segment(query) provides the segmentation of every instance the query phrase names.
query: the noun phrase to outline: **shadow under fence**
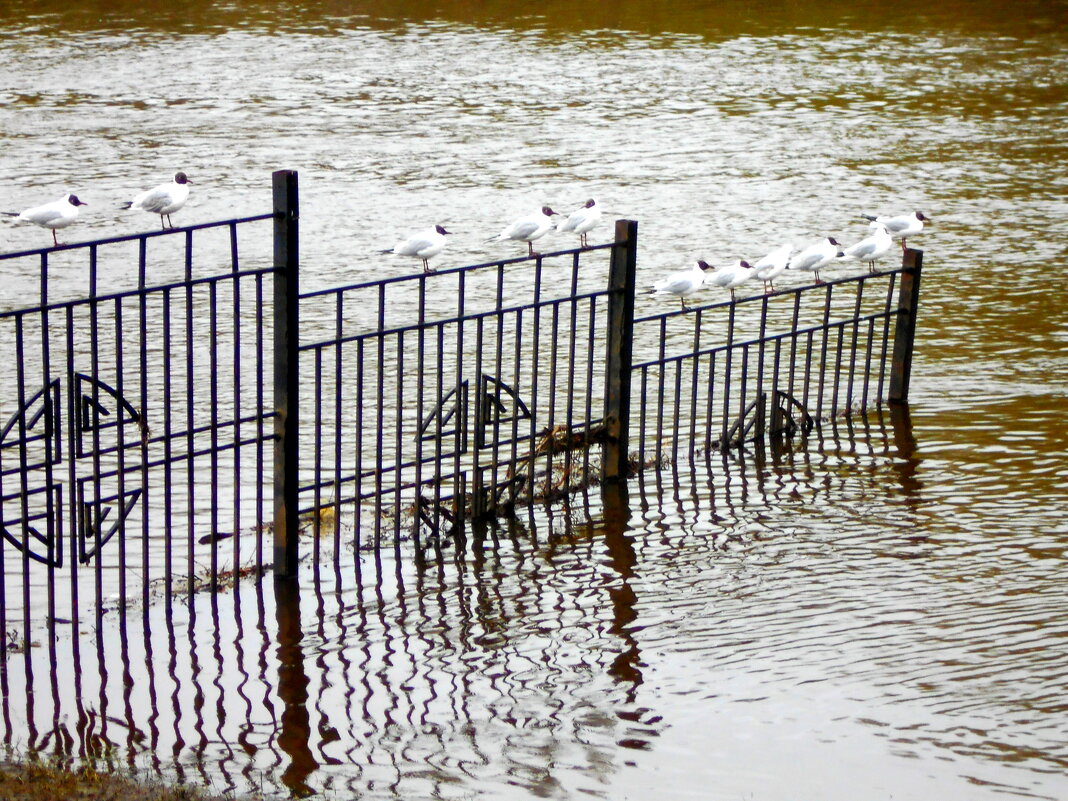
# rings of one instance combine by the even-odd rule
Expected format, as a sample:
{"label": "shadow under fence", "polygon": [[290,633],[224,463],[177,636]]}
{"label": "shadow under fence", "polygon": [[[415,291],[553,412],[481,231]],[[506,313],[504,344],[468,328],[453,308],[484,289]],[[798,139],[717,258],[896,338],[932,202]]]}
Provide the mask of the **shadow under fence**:
{"label": "shadow under fence", "polygon": [[922,253],[905,249],[901,268],[668,312],[636,290],[637,222],[617,221],[612,242],[590,247],[300,292],[298,175],[275,172],[272,214],[0,256],[0,270],[9,289],[0,307],[0,506],[0,662],[45,625],[53,650],[58,627],[70,627],[77,651],[81,629],[111,612],[148,618],[151,602],[224,589],[245,573],[295,577],[302,562],[360,574],[368,556],[378,576],[405,557],[421,561],[521,505],[558,499],[592,484],[618,482],[646,466],[687,461],[756,440],[787,437],[834,418],[907,397]]}

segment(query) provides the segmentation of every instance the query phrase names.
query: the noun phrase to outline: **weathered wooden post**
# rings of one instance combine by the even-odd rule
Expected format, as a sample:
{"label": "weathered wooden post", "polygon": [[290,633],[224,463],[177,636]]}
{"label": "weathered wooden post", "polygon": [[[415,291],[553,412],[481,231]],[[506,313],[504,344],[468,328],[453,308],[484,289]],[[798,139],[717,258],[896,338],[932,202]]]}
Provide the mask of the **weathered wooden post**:
{"label": "weathered wooden post", "polygon": [[296,577],[298,563],[298,450],[299,396],[298,392],[299,296],[299,213],[297,172],[288,170],[273,172],[274,238],[274,385],[275,429],[274,458],[274,574],[277,579]]}
{"label": "weathered wooden post", "polygon": [[895,331],[888,399],[891,403],[907,403],[915,335],[923,252],[910,248],[904,249],[898,304],[898,313]]}
{"label": "weathered wooden post", "polygon": [[608,323],[604,416],[605,438],[602,451],[602,480],[607,481],[626,479],[629,463],[629,430],[633,327],[636,273],[637,221],[617,220],[615,231],[615,243],[611,255],[608,291]]}

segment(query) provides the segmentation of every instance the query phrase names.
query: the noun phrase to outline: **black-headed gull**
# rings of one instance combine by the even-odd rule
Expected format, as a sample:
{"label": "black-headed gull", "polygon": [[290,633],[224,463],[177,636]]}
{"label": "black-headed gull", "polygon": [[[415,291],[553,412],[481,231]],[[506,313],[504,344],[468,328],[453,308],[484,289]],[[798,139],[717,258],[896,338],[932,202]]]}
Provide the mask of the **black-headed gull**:
{"label": "black-headed gull", "polygon": [[794,247],[787,243],[769,253],[752,265],[752,275],[763,282],[765,293],[769,292],[769,287],[774,290],[773,280],[781,274],[787,267]]}
{"label": "black-headed gull", "polygon": [[712,268],[704,260],[699,260],[689,269],[675,272],[654,283],[647,293],[652,294],[670,294],[679,297],[683,308],[686,309],[686,298],[692,295],[700,289],[704,283],[706,272]]}
{"label": "black-headed gull", "polygon": [[705,284],[730,289],[732,301],[735,300],[735,288],[751,278],[753,274],[751,265],[744,260],[718,270],[712,274],[705,277]]}
{"label": "black-headed gull", "polygon": [[187,201],[189,194],[189,186],[192,182],[184,172],[179,172],[174,175],[172,182],[162,184],[139,194],[130,202],[123,204],[122,209],[133,208],[160,215],[161,227],[166,228],[163,217],[167,217],[165,222],[174,228],[170,215],[181,209]]}
{"label": "black-headed gull", "polygon": [[789,268],[794,270],[809,271],[814,272],[816,283],[821,283],[819,276],[819,270],[834,260],[839,254],[840,244],[832,237],[826,237],[804,249],[790,260]]}
{"label": "black-headed gull", "polygon": [[910,214],[891,217],[881,216],[860,215],[866,220],[884,225],[894,240],[900,240],[902,249],[906,248],[906,240],[908,236],[916,235],[922,232],[924,224],[933,222],[920,211]]}
{"label": "black-headed gull", "polygon": [[589,199],[583,206],[570,214],[566,220],[559,224],[557,230],[561,232],[572,232],[578,234],[580,238],[580,247],[588,247],[587,235],[599,222],[601,218],[601,211],[595,199]]}
{"label": "black-headed gull", "polygon": [[55,230],[66,227],[75,221],[79,214],[78,206],[88,205],[81,201],[73,194],[68,194],[55,201],[25,210],[21,212],[2,212],[6,215],[14,217],[21,221],[28,222],[52,230],[55,245],[59,245]]}
{"label": "black-headed gull", "polygon": [[528,252],[530,256],[536,255],[533,249],[532,242],[542,236],[551,229],[552,225],[551,217],[558,215],[549,206],[543,206],[540,210],[516,220],[488,241],[504,241],[509,240],[526,242],[528,246]]}
{"label": "black-headed gull", "polygon": [[391,253],[404,256],[415,257],[422,260],[424,272],[430,272],[428,259],[440,253],[445,247],[447,243],[445,236],[451,234],[443,226],[437,225],[432,228],[416,233],[397,243],[393,248],[381,251],[381,253]]}
{"label": "black-headed gull", "polygon": [[871,235],[844,249],[839,256],[846,259],[868,262],[870,272],[875,272],[875,262],[889,251],[892,245],[892,237],[885,225],[873,221],[870,225],[873,231]]}

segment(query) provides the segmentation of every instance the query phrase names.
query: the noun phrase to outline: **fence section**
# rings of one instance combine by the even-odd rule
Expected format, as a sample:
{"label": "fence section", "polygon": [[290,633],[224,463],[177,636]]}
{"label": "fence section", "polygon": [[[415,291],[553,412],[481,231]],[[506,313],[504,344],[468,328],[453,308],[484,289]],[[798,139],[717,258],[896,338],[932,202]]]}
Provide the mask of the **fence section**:
{"label": "fence section", "polygon": [[[117,608],[146,607],[156,594],[170,601],[172,594],[205,583],[213,586],[243,565],[264,565],[260,522],[268,518],[272,429],[267,390],[273,356],[268,327],[272,306],[269,214],[222,222],[0,256],[6,289],[0,312],[0,512],[0,632],[23,630],[25,639],[33,625],[72,626],[77,640],[79,625]],[[0,658],[20,640],[12,635],[0,638]]]}
{"label": "fence section", "polygon": [[416,551],[463,531],[464,521],[535,499],[548,499],[600,473],[600,446],[604,442],[605,348],[611,301],[609,277],[614,265],[625,265],[627,254],[610,244],[362,283],[302,295],[300,314],[304,330],[329,332],[300,343],[302,430],[300,507],[313,532],[316,558],[326,542],[336,562],[344,548],[379,553],[388,546],[400,557],[401,541],[413,537]]}
{"label": "fence section", "polygon": [[645,465],[693,457],[703,450],[732,448],[745,442],[806,431],[829,417],[861,412],[885,400],[906,400],[922,253],[907,249],[900,269],[871,273],[866,271],[828,281],[824,284],[800,286],[719,303],[640,316],[634,320],[634,406],[642,411],[636,422],[636,465]]}

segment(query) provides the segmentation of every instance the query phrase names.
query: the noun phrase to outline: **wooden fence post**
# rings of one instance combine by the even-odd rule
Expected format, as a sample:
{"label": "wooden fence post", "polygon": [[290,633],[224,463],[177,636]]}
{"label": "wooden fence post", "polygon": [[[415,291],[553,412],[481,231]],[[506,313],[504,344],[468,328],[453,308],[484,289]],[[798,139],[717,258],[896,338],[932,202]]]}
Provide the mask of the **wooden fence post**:
{"label": "wooden fence post", "polygon": [[629,431],[633,329],[636,271],[637,221],[617,220],[615,231],[615,245],[612,249],[608,289],[608,323],[606,364],[604,421],[605,437],[602,453],[602,481],[625,480],[629,470]]}
{"label": "wooden fence post", "polygon": [[915,335],[923,252],[908,247],[903,254],[903,267],[899,289],[898,312],[895,330],[888,398],[890,403],[906,403],[908,398]]}
{"label": "wooden fence post", "polygon": [[288,170],[273,172],[274,238],[274,396],[275,424],[274,463],[274,574],[276,579],[296,577],[298,564],[298,538],[299,396],[298,392],[299,298],[299,213],[297,172]]}

